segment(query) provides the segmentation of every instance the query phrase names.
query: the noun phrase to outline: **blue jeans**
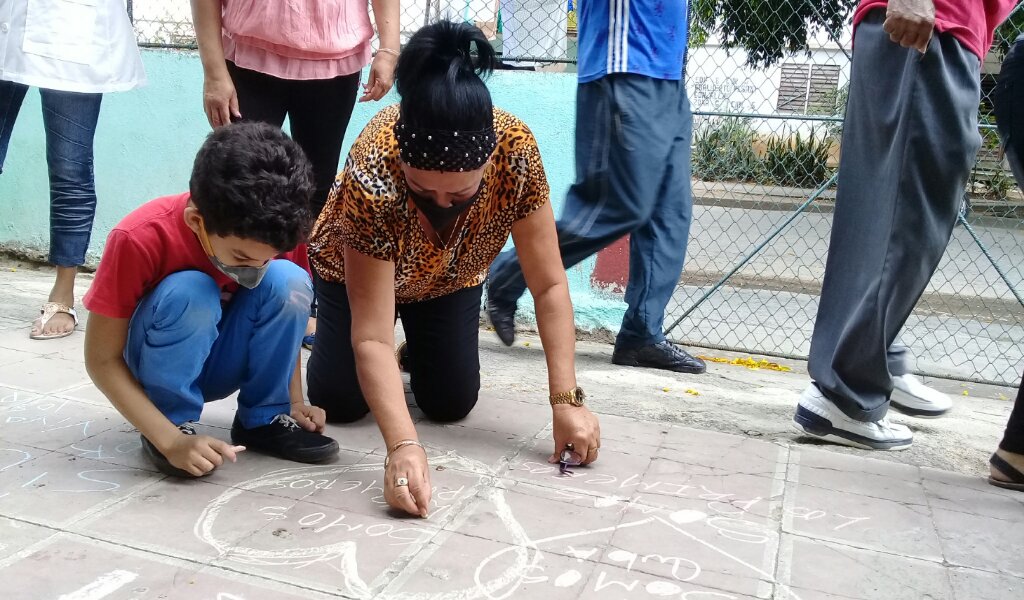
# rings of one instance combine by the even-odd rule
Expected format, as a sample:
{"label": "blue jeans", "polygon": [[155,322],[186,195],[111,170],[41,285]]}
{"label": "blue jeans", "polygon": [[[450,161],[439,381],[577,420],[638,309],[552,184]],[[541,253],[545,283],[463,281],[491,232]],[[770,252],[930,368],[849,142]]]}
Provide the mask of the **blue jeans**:
{"label": "blue jeans", "polygon": [[212,276],[196,271],[183,271],[168,276],[140,303],[131,321],[124,355],[127,365],[156,407],[175,425],[198,420],[205,402],[224,398],[239,390],[237,419],[245,429],[268,424],[276,415],[290,413],[289,387],[307,322],[312,290],[309,274],[288,260],[274,260],[260,285],[251,290],[241,288],[222,309],[219,289]]}
{"label": "blue jeans", "polygon": [[[89,245],[97,202],[94,178],[93,142],[103,94],[77,93],[40,89],[44,125],[46,136],[46,155],[50,188],[50,263],[63,268],[84,265],[86,252]],[[0,80],[0,173],[5,160],[13,128],[28,88],[24,85]]]}
{"label": "blue jeans", "polygon": [[[629,233],[630,237],[629,280],[624,298],[628,306],[617,338],[616,347],[635,348],[664,341],[664,313],[681,276],[692,215],[690,152],[692,117],[684,83],[631,74],[616,74],[578,85],[575,144],[577,181],[570,188],[557,228],[563,267],[569,268]],[[491,267],[488,289],[489,300],[503,307],[514,306],[527,287],[514,249],[500,255]]]}

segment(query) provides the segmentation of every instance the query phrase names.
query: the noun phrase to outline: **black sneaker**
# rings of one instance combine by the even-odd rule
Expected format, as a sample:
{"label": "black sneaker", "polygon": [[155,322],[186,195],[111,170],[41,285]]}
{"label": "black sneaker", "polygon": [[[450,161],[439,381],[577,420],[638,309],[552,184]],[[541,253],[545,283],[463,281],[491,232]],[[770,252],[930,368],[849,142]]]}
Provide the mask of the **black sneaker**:
{"label": "black sneaker", "polygon": [[502,343],[507,346],[512,346],[515,340],[515,320],[516,306],[514,305],[509,308],[502,307],[488,298],[486,305],[486,310],[490,321]]}
{"label": "black sneaker", "polygon": [[706,366],[703,361],[689,354],[667,340],[659,343],[632,349],[624,349],[616,347],[613,353],[612,362],[617,365],[636,367],[645,367],[692,374],[703,374],[706,370]]}
{"label": "black sneaker", "polygon": [[[194,479],[198,477],[184,470],[174,466],[145,436],[140,435],[143,452],[159,471],[164,474],[176,477]],[[195,436],[196,432],[193,426],[189,422],[178,426],[182,434]]]}
{"label": "black sneaker", "polygon": [[339,453],[338,443],[333,439],[318,433],[305,430],[289,415],[279,414],[267,425],[246,429],[241,426],[236,415],[231,432],[231,437],[234,444],[244,446],[248,449],[303,463],[318,463],[328,461]]}

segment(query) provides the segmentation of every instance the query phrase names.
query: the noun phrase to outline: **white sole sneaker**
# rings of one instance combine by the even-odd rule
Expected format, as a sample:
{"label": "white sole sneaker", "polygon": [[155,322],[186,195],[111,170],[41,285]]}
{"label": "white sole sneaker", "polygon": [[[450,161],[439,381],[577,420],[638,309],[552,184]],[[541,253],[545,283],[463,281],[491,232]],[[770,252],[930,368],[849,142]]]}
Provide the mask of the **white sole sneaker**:
{"label": "white sole sneaker", "polygon": [[793,419],[794,427],[803,434],[837,444],[863,449],[893,451],[909,448],[913,441],[913,435],[908,427],[890,422],[884,418],[875,422],[862,422],[851,419],[822,394],[813,382],[802,394]]}
{"label": "white sole sneaker", "polygon": [[920,418],[938,418],[943,416],[952,409],[953,403],[949,396],[929,387],[912,375],[894,377],[894,387],[890,400],[892,407],[904,414]]}

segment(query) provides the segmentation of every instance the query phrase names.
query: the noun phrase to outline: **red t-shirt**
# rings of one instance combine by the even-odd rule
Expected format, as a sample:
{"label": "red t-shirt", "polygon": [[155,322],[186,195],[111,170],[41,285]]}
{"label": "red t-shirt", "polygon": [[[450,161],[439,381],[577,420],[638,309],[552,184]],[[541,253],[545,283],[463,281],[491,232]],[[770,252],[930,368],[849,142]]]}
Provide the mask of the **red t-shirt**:
{"label": "red t-shirt", "polygon": [[[88,310],[112,318],[130,318],[143,297],[151,291],[167,276],[180,271],[197,270],[210,275],[221,288],[223,294],[234,294],[239,285],[219,271],[209,259],[195,233],[185,224],[184,211],[190,198],[189,193],[155,199],[141,206],[127,216],[113,229],[108,237],[94,281],[83,299],[83,303]],[[278,257],[289,260],[309,271],[306,243]]]}
{"label": "red t-shirt", "polygon": [[[935,27],[937,31],[951,34],[982,61],[992,45],[995,30],[1006,18],[1018,0],[934,0],[936,16]],[[854,14],[854,26],[858,25],[870,10],[877,8],[886,9],[887,0],[862,0]]]}

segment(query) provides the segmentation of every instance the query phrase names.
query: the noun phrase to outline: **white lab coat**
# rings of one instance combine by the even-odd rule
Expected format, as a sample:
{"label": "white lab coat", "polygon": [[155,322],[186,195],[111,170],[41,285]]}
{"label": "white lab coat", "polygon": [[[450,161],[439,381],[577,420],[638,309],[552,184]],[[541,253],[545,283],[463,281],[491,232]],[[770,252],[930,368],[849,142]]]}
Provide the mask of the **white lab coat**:
{"label": "white lab coat", "polygon": [[134,32],[122,0],[0,0],[0,79],[31,86],[69,92],[100,93],[129,90],[145,84],[146,78]]}

